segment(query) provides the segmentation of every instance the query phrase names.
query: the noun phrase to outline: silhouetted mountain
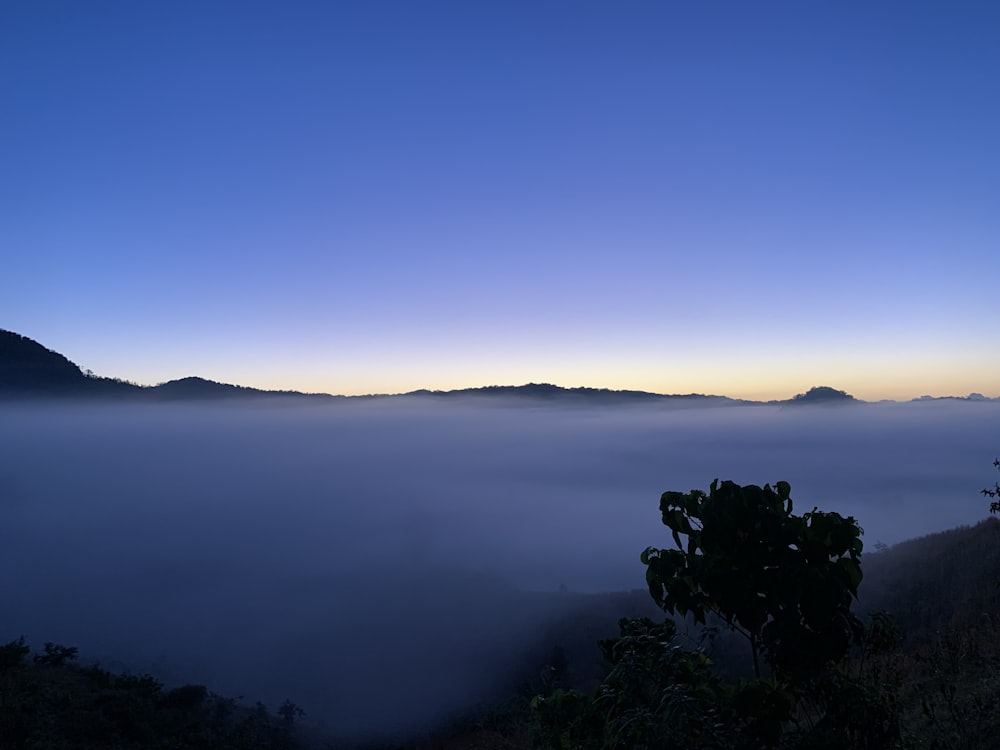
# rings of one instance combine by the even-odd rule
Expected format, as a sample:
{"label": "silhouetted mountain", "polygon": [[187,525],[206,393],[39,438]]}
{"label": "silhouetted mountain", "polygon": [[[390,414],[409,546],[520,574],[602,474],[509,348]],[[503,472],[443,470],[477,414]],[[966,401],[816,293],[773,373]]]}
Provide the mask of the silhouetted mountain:
{"label": "silhouetted mountain", "polygon": [[842,390],[838,390],[828,386],[818,386],[810,389],[805,393],[797,395],[791,399],[780,403],[794,404],[798,405],[803,404],[819,404],[828,405],[833,404],[864,403]]}
{"label": "silhouetted mountain", "polygon": [[82,371],[79,367],[64,356],[48,349],[37,342],[14,332],[0,329],[0,395],[8,398],[98,395],[117,396],[138,391],[138,386],[115,379],[96,377]]}
{"label": "silhouetted mountain", "polygon": [[194,400],[228,398],[296,397],[328,399],[339,398],[326,394],[307,394],[295,391],[272,391],[221,383],[194,376],[170,381],[145,389],[152,398],[163,400]]}
{"label": "silhouetted mountain", "polygon": [[[305,394],[295,391],[269,391],[217,382],[194,376],[166,382],[155,386],[141,386],[116,379],[91,377],[65,357],[24,336],[8,331],[0,331],[0,396],[11,397],[67,395],[141,398],[156,400],[196,400],[273,397],[348,398],[323,394]],[[565,388],[556,385],[532,383],[520,386],[489,386],[448,391],[419,390],[404,394],[376,394],[353,398],[384,398],[407,397],[453,399],[463,397],[486,398],[507,397],[534,401],[617,404],[662,402],[718,405],[752,403],[724,397],[698,394],[668,395],[632,390],[616,390],[581,387]]]}
{"label": "silhouetted mountain", "polygon": [[[563,402],[579,404],[660,404],[703,406],[749,405],[764,403],[783,405],[837,405],[866,403],[843,391],[826,386],[815,387],[790,399],[760,402],[706,394],[663,394],[640,391],[582,387],[568,388],[546,383],[531,383],[519,386],[497,385],[446,391],[422,389],[402,394],[372,394],[364,396],[334,396],[327,394],[308,394],[297,391],[271,391],[217,382],[194,376],[166,382],[155,386],[142,386],[115,378],[93,376],[65,357],[20,334],[0,329],[0,398],[19,398],[75,396],[153,400],[195,400],[276,397],[323,399],[419,398],[442,399],[473,398],[514,398],[529,402]],[[975,393],[959,400],[980,401],[994,400]]]}
{"label": "silhouetted mountain", "polygon": [[445,398],[468,397],[488,398],[509,397],[544,401],[567,400],[578,402],[615,403],[640,403],[661,402],[666,400],[677,401],[686,401],[703,405],[710,404],[725,404],[746,403],[726,397],[699,394],[671,395],[658,394],[645,391],[602,389],[584,387],[566,388],[546,383],[531,383],[519,386],[504,386],[496,385],[447,391],[431,390],[424,389],[402,394],[406,396]]}
{"label": "silhouetted mountain", "polygon": [[33,340],[10,331],[0,329],[0,389],[9,392],[42,393],[80,391],[86,387],[87,378],[78,367],[62,355],[47,349]]}
{"label": "silhouetted mountain", "polygon": [[158,398],[176,398],[185,399],[222,398],[263,393],[255,389],[226,384],[192,376],[159,384],[153,388]]}
{"label": "silhouetted mountain", "polygon": [[987,397],[980,393],[973,392],[965,396],[937,396],[925,395],[910,400],[913,402],[939,401],[976,401],[980,402],[987,401],[998,401],[1000,398],[993,398]]}
{"label": "silhouetted mountain", "polygon": [[197,377],[191,377],[146,387],[113,378],[97,377],[84,372],[66,357],[48,349],[32,339],[7,330],[0,330],[0,397],[9,398],[64,397],[91,397],[121,399],[164,400],[197,400],[227,398],[291,397],[336,398],[325,394],[305,394],[294,391],[268,391],[220,383]]}

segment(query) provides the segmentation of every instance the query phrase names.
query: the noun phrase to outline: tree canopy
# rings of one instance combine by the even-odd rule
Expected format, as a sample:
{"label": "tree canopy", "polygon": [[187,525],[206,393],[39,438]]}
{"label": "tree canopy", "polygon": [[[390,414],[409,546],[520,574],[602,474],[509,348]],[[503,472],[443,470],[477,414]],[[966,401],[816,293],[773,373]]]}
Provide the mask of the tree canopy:
{"label": "tree canopy", "polygon": [[640,748],[877,748],[884,750],[900,746],[899,714],[891,689],[877,679],[863,680],[860,668],[847,668],[852,645],[879,650],[892,640],[891,622],[877,617],[868,629],[850,610],[861,582],[862,529],[854,518],[815,509],[795,516],[788,482],[762,486],[713,481],[708,491],[664,492],[659,503],[662,521],[670,530],[674,548],[648,547],[641,555],[651,596],[668,615],[689,616],[703,625],[714,615],[750,642],[755,678],[729,681],[713,671],[711,661],[704,653],[678,647],[675,621],[621,620],[619,637],[600,644],[611,671],[592,697],[561,690],[536,700],[535,745],[552,750],[636,750]]}
{"label": "tree canopy", "polygon": [[697,489],[687,493],[671,491],[661,495],[660,508],[663,522],[670,530],[677,549],[648,548],[642,553],[648,587],[655,602],[670,614],[691,615],[703,625],[707,614],[712,612],[750,641],[756,676],[761,676],[759,657],[761,649],[772,667],[790,676],[815,672],[827,663],[842,658],[862,626],[850,609],[862,579],[860,563],[862,530],[854,518],[815,509],[796,517],[787,481],[762,487],[715,481],[707,494]]}

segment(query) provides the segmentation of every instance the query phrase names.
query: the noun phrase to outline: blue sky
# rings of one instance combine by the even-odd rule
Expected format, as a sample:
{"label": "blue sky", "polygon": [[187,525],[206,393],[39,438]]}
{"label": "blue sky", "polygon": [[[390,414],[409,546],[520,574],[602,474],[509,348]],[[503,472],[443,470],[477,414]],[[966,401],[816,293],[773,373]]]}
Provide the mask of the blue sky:
{"label": "blue sky", "polygon": [[999,255],[1000,5],[992,3],[852,2],[55,2],[33,0],[0,5],[0,325],[36,339],[96,372],[151,384],[191,374],[258,387],[359,393],[533,382],[774,398],[826,383],[870,399],[1000,391],[995,284]]}

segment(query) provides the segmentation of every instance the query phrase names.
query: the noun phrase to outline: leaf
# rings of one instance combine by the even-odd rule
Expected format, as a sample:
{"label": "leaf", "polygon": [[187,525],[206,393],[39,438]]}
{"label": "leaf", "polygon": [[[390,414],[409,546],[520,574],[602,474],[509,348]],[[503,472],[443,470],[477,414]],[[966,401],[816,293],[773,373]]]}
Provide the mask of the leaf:
{"label": "leaf", "polygon": [[850,585],[850,590],[853,595],[857,596],[857,590],[863,578],[863,574],[857,561],[851,558],[844,558],[837,559],[837,565],[846,572]]}

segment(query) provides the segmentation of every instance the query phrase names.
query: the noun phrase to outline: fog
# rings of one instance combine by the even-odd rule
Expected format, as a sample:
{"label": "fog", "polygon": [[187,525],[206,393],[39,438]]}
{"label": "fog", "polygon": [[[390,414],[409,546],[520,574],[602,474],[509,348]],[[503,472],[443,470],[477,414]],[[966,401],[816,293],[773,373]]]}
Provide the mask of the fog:
{"label": "fog", "polygon": [[48,640],[74,646],[107,666],[152,672],[169,681],[206,683],[213,690],[275,705],[288,697],[336,732],[354,736],[423,729],[486,696],[554,613],[517,590],[595,592],[643,587],[639,552],[649,544],[671,545],[657,510],[662,491],[706,488],[715,476],[746,484],[789,480],[798,513],[816,506],[859,518],[868,548],[980,520],[988,505],[978,490],[994,481],[992,463],[1000,448],[1000,403],[948,401],[827,407],[538,406],[532,402],[464,402],[396,399],[321,404],[0,405],[0,582],[3,598],[0,643],[25,635],[36,649]]}

